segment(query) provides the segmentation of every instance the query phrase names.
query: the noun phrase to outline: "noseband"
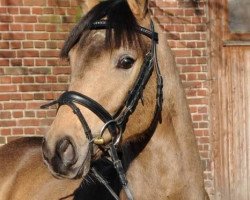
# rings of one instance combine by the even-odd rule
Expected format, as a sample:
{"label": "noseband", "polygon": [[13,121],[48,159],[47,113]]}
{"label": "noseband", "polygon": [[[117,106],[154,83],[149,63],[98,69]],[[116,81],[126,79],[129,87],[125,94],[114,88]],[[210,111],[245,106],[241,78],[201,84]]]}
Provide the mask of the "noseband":
{"label": "noseband", "polygon": [[[106,148],[115,168],[119,176],[120,181],[125,192],[128,200],[133,200],[132,194],[128,186],[128,182],[126,178],[122,163],[117,154],[117,144],[119,143],[126,126],[129,117],[135,110],[139,100],[142,99],[143,91],[155,68],[156,72],[157,78],[156,106],[153,121],[157,123],[159,120],[161,123],[161,113],[163,97],[162,89],[163,87],[163,81],[157,61],[156,44],[158,41],[158,34],[154,30],[153,24],[151,21],[151,30],[145,28],[137,25],[136,31],[141,34],[145,35],[151,39],[151,50],[146,54],[137,79],[133,87],[129,93],[124,103],[118,110],[116,114],[112,116],[106,109],[97,102],[89,97],[75,91],[65,91],[57,100],[41,106],[41,108],[46,108],[53,105],[58,104],[59,108],[63,105],[69,106],[72,110],[74,114],[76,114],[82,125],[85,135],[89,142],[89,151],[93,156],[93,143]],[[103,121],[104,125],[100,131],[99,136],[93,137],[91,130],[84,116],[76,104],[79,104],[85,107],[97,115],[99,119]],[[107,182],[94,167],[90,168],[96,177],[109,191],[115,199],[119,200],[119,198]],[[90,28],[91,30],[106,29],[108,28],[108,23],[104,20],[93,22]],[[105,144],[103,135],[107,128],[112,137],[111,143]]]}

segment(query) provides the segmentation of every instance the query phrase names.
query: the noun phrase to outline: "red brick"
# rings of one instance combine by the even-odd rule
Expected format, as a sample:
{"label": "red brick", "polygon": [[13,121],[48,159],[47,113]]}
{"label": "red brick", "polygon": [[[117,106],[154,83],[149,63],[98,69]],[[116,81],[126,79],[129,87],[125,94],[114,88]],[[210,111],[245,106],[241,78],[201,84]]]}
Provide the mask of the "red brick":
{"label": "red brick", "polygon": [[70,74],[71,73],[71,69],[68,67],[55,67],[57,68],[53,68],[53,73],[54,75],[65,74]]}
{"label": "red brick", "polygon": [[186,47],[189,48],[195,48],[197,44],[198,43],[191,41],[189,41],[185,44],[187,44]]}
{"label": "red brick", "polygon": [[37,17],[35,16],[15,16],[15,22],[29,23],[33,23],[37,22]]}
{"label": "red brick", "polygon": [[45,83],[46,81],[46,80],[45,76],[39,76],[35,77],[35,82],[38,83]]}
{"label": "red brick", "polygon": [[9,42],[0,42],[0,49],[8,49],[9,47]]}
{"label": "red brick", "polygon": [[3,119],[10,119],[11,117],[11,112],[9,111],[0,111],[0,117],[1,121]]}
{"label": "red brick", "polygon": [[5,77],[0,77],[0,83],[3,84],[7,84],[11,83],[11,77],[3,76]]}
{"label": "red brick", "polygon": [[190,58],[188,59],[187,60],[187,64],[197,64],[197,58]]}
{"label": "red brick", "polygon": [[22,99],[25,100],[32,100],[34,97],[34,95],[29,93],[23,93],[22,95]]}
{"label": "red brick", "polygon": [[9,24],[4,24],[1,22],[0,26],[0,30],[3,31],[9,31]]}
{"label": "red brick", "polygon": [[33,128],[24,128],[24,134],[27,135],[31,135],[35,134],[35,129]]}
{"label": "red brick", "polygon": [[59,57],[59,51],[49,50],[44,50],[46,51],[41,51],[40,54],[41,57]]}
{"label": "red brick", "polygon": [[29,49],[34,47],[34,45],[33,41],[24,41],[23,43],[22,41],[23,49]]}
{"label": "red brick", "polygon": [[9,15],[0,15],[0,21],[3,22],[13,22],[13,17]]}
{"label": "red brick", "polygon": [[46,78],[46,82],[49,83],[56,83],[57,81],[57,77],[55,76],[47,76]]}
{"label": "red brick", "polygon": [[57,30],[57,25],[53,24],[50,24],[46,25],[46,31],[49,32],[56,32]]}
{"label": "red brick", "polygon": [[46,0],[41,0],[35,1],[35,2],[34,4],[34,0],[23,0],[23,4],[26,6],[34,6],[35,3],[35,6],[45,6],[46,4]]}
{"label": "red brick", "polygon": [[37,74],[35,75],[40,74],[51,74],[51,69],[46,67],[40,68],[42,67],[38,68],[36,67],[34,68],[30,68],[29,73],[30,74]]}
{"label": "red brick", "polygon": [[198,33],[190,33],[192,34],[188,33],[182,33],[180,38],[183,40],[200,40],[201,36],[200,38],[201,35]]}
{"label": "red brick", "polygon": [[13,6],[22,6],[23,4],[22,5],[22,0],[2,0],[1,4],[2,2],[2,5]]}
{"label": "red brick", "polygon": [[35,31],[45,31],[45,25],[43,24],[35,24]]}
{"label": "red brick", "polygon": [[57,47],[57,42],[53,41],[50,41],[46,42],[46,48],[51,49],[56,49]]}
{"label": "red brick", "polygon": [[52,23],[56,24],[57,23],[61,23],[62,21],[60,16],[54,15],[50,16],[51,15],[47,16],[38,16],[38,22],[41,23]]}
{"label": "red brick", "polygon": [[10,24],[9,27],[11,31],[22,31],[22,27],[21,24]]}
{"label": "red brick", "polygon": [[24,59],[23,61],[23,65],[26,66],[34,66],[34,62],[35,64],[34,59]]}
{"label": "red brick", "polygon": [[11,96],[11,100],[21,100],[21,94],[14,94],[16,93],[9,95]]}
{"label": "red brick", "polygon": [[207,58],[197,58],[197,64],[206,64],[207,62]]}
{"label": "red brick", "polygon": [[20,49],[21,47],[21,42],[11,42],[11,49]]}
{"label": "red brick", "polygon": [[27,76],[23,78],[24,83],[34,83],[34,77],[28,76]]}
{"label": "red brick", "polygon": [[55,91],[64,91],[68,89],[68,85],[67,84],[64,84],[60,85],[52,85],[52,90]]}
{"label": "red brick", "polygon": [[19,89],[21,92],[38,91],[49,91],[51,90],[51,86],[49,85],[21,85],[20,84]]}
{"label": "red brick", "polygon": [[44,59],[36,59],[35,61],[35,65],[38,66],[45,66],[46,64],[46,60]]}
{"label": "red brick", "polygon": [[0,134],[4,136],[11,135],[11,129],[2,129],[1,127]]}
{"label": "red brick", "polygon": [[22,135],[23,133],[23,129],[21,128],[13,128],[12,130],[12,134],[15,135]]}
{"label": "red brick", "polygon": [[63,7],[55,7],[55,9],[54,13],[58,15],[66,15],[67,13],[66,8],[64,9],[61,8]]}
{"label": "red brick", "polygon": [[68,83],[70,79],[69,80],[69,76],[59,76],[58,78],[58,82],[61,83]]}
{"label": "red brick", "polygon": [[191,55],[191,51],[189,50],[175,50],[175,56],[178,57],[190,57]]}
{"label": "red brick", "polygon": [[23,111],[13,111],[13,117],[16,118],[22,118],[23,116]]}
{"label": "red brick", "polygon": [[62,33],[51,33],[50,35],[50,39],[53,40],[65,40],[68,34]]}
{"label": "red brick", "polygon": [[185,30],[185,26],[183,25],[178,25],[174,26],[175,31],[178,32],[184,32]]}
{"label": "red brick", "polygon": [[0,85],[0,92],[13,92],[17,91],[17,87],[14,85]]}
{"label": "red brick", "polygon": [[59,8],[60,7],[69,7],[70,5],[70,1],[66,0],[61,0],[56,2],[59,4],[57,4]]}
{"label": "red brick", "polygon": [[197,93],[198,96],[207,96],[208,94],[206,90],[198,90]]}
{"label": "red brick", "polygon": [[11,127],[16,125],[16,121],[12,120],[4,121],[5,120],[0,120],[0,127]]}
{"label": "red brick", "polygon": [[7,8],[5,7],[0,7],[0,14],[6,14],[7,12]]}
{"label": "red brick", "polygon": [[54,8],[52,7],[45,7],[47,8],[43,8],[43,14],[54,14]]}
{"label": "red brick", "polygon": [[39,109],[41,105],[41,103],[28,103],[27,105],[27,109]]}
{"label": "red brick", "polygon": [[40,8],[34,7],[36,8],[32,8],[32,14],[40,15],[44,13],[43,12],[42,8]]}
{"label": "red brick", "polygon": [[17,7],[8,7],[8,13],[11,14],[19,14],[19,8]]}
{"label": "red brick", "polygon": [[45,48],[45,42],[39,42],[41,41],[37,42],[34,42],[35,48]]}
{"label": "red brick", "polygon": [[[9,66],[9,60],[4,60],[0,59],[0,66]],[[0,74],[3,74],[3,70],[4,69],[0,68]]]}
{"label": "red brick", "polygon": [[0,57],[3,58],[12,58],[16,57],[16,52],[15,51],[11,51],[7,50],[3,51],[0,50]]}
{"label": "red brick", "polygon": [[44,94],[40,93],[35,93],[34,95],[34,99],[37,100],[44,100]]}
{"label": "red brick", "polygon": [[18,57],[39,57],[39,52],[35,50],[20,50],[22,51],[18,51],[17,54]]}
{"label": "red brick", "polygon": [[24,40],[25,38],[25,34],[23,33],[17,33],[19,34],[13,33],[3,33],[2,36],[4,40]]}
{"label": "red brick", "polygon": [[35,112],[33,111],[25,111],[24,115],[25,114],[24,116],[28,118],[31,117],[35,117]]}
{"label": "red brick", "polygon": [[25,109],[26,108],[26,104],[24,103],[20,103],[14,102],[16,103],[5,103],[4,105],[4,109],[9,109],[14,110]]}
{"label": "red brick", "polygon": [[30,14],[30,8],[20,8],[20,14]]}
{"label": "red brick", "polygon": [[20,119],[17,124],[19,125],[17,126],[38,126],[39,125],[39,121],[36,119]]}
{"label": "red brick", "polygon": [[194,16],[196,17],[192,17],[191,22],[195,24],[202,23],[202,19],[199,17],[198,17]]}
{"label": "red brick", "polygon": [[49,38],[49,34],[47,33],[28,33],[27,35],[27,39],[30,40],[48,40]]}
{"label": "red brick", "polygon": [[45,118],[46,116],[46,111],[38,111],[36,116],[39,118]]}
{"label": "red brick", "polygon": [[[34,31],[34,25],[32,24],[23,24],[23,31]],[[27,39],[29,39],[28,37]]]}
{"label": "red brick", "polygon": [[192,25],[185,25],[185,32],[196,32],[196,26]]}
{"label": "red brick", "polygon": [[11,66],[22,66],[22,60],[20,59],[12,59],[11,62]]}
{"label": "red brick", "polygon": [[73,7],[74,8],[69,7],[68,9],[67,7],[67,14],[70,15],[76,15],[77,13],[77,9]]}
{"label": "red brick", "polygon": [[47,65],[50,66],[58,66],[58,59],[49,59],[51,60],[47,60]]}

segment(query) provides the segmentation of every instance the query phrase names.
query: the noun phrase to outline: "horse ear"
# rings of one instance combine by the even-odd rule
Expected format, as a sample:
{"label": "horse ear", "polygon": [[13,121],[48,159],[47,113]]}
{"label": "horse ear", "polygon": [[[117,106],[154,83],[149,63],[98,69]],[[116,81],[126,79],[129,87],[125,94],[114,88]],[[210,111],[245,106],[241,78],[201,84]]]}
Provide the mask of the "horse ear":
{"label": "horse ear", "polygon": [[127,0],[129,6],[131,10],[135,17],[139,20],[143,19],[145,16],[147,5],[146,5],[148,1],[146,0]]}
{"label": "horse ear", "polygon": [[79,5],[81,6],[83,13],[84,14],[86,14],[88,12],[96,5],[101,1],[97,0],[77,0]]}

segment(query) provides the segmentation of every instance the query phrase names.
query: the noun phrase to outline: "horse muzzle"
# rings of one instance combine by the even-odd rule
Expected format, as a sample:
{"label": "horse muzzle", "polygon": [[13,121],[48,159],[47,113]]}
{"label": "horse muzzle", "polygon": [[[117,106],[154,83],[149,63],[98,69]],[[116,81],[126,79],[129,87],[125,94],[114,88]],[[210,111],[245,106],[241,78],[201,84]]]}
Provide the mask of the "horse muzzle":
{"label": "horse muzzle", "polygon": [[[85,150],[85,159],[79,159],[80,157],[78,151],[77,145],[74,142],[70,137],[64,137],[56,142],[56,144],[54,150],[51,150],[51,148],[49,148],[48,144],[45,139],[42,146],[42,148],[44,161],[46,165],[47,165],[54,176],[62,178],[69,178],[71,179],[81,177],[84,175],[86,175],[89,170],[90,156],[87,154],[90,154],[88,150],[87,149],[87,153]],[[82,154],[81,157],[83,157]]]}

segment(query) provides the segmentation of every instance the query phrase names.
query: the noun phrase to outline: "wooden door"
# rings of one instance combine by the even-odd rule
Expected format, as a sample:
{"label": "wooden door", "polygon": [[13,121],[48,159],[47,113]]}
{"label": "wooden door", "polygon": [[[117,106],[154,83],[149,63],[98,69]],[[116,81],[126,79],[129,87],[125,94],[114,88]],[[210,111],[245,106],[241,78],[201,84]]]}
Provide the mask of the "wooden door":
{"label": "wooden door", "polygon": [[250,200],[250,0],[209,0],[210,26],[210,40],[211,44],[210,53],[210,73],[212,81],[211,84],[211,124],[212,142],[214,166],[215,192],[215,200]]}

